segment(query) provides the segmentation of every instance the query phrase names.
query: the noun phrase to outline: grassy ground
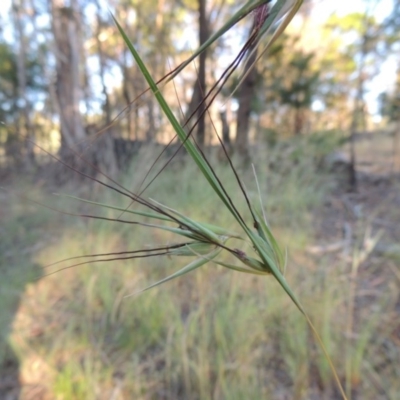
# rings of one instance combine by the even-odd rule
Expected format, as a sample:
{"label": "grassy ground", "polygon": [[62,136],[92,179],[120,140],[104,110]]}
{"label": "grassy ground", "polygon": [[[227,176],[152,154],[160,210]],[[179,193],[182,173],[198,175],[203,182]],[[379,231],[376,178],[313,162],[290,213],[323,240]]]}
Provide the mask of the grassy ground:
{"label": "grassy ground", "polygon": [[[227,271],[211,264],[189,275],[137,296],[125,297],[179,268],[178,262],[167,257],[86,265],[43,276],[71,263],[64,263],[45,270],[47,264],[70,256],[139,249],[153,244],[172,243],[175,239],[165,233],[135,226],[89,220],[66,216],[25,201],[9,192],[2,192],[0,262],[0,332],[3,339],[0,345],[0,398],[45,399],[255,399],[332,399],[339,398],[328,366],[302,317],[273,280]],[[399,259],[394,247],[400,214],[395,207],[397,188],[395,183],[387,182],[369,203],[370,184],[364,178],[358,195],[350,196],[337,187],[333,176],[326,174],[315,159],[322,145],[308,141],[279,144],[275,150],[256,153],[256,166],[269,221],[280,240],[289,250],[287,278],[318,327],[351,399],[398,399],[400,376]],[[148,196],[184,212],[191,217],[234,228],[233,221],[220,209],[218,201],[193,167],[178,160],[148,191]],[[53,189],[26,184],[12,185],[40,202],[68,211],[118,216],[113,213],[48,194]],[[65,187],[60,191],[123,206],[130,202],[89,183]],[[149,166],[148,154],[136,161],[122,180],[127,187],[135,189]],[[238,205],[244,203],[229,169],[222,165],[219,174]],[[258,197],[252,173],[246,170],[240,172],[251,196]],[[380,228],[385,234],[373,251],[374,238]]]}

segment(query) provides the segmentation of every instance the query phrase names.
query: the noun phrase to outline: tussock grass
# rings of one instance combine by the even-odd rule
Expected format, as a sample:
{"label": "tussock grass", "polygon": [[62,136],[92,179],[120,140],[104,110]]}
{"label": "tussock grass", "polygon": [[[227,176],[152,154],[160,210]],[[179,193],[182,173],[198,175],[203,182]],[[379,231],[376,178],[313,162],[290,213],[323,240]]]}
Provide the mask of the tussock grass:
{"label": "tussock grass", "polygon": [[[252,181],[248,171],[243,171],[240,180],[234,167],[216,172],[195,142],[178,122],[145,65],[119,24],[115,21],[119,30],[155,97],[190,157],[195,171],[189,163],[184,173],[171,172],[163,176],[164,185],[153,186],[155,200],[146,198],[108,178],[113,184],[106,184],[95,178],[90,179],[144,207],[145,211],[128,209],[130,204],[113,205],[67,196],[54,202],[60,209],[68,198],[82,201],[76,212],[62,211],[63,215],[89,217],[89,222],[72,226],[55,246],[37,258],[46,279],[35,285],[29,285],[16,318],[11,344],[20,356],[27,354],[46,361],[46,391],[67,398],[111,398],[127,396],[137,398],[249,398],[277,398],[282,390],[291,392],[293,398],[318,395],[351,399],[353,389],[360,390],[361,361],[371,337],[367,330],[361,332],[356,348],[347,337],[344,355],[337,347],[345,331],[349,336],[353,335],[355,286],[342,285],[342,271],[327,270],[314,277],[317,268],[311,264],[285,275],[285,258],[270,226],[278,226],[289,244],[297,239],[298,246],[291,259],[293,265],[314,226],[306,217],[324,193],[325,182],[311,168],[310,160],[293,152],[288,159],[296,164],[292,172],[281,173],[277,181],[265,176],[266,168],[258,175],[261,183],[249,189]],[[272,33],[261,55],[266,51],[295,15],[302,2],[278,0],[270,10],[264,7],[269,1],[249,1],[203,47],[207,46],[253,9],[263,5],[262,17],[235,61],[240,63],[247,52],[254,51],[264,33]],[[267,194],[274,220],[267,222],[262,207],[254,206],[258,194],[261,199]],[[48,264],[48,253],[65,253],[63,263]],[[151,288],[157,288],[150,294],[126,302],[126,297]],[[168,75],[170,80],[204,49],[200,48],[193,57]],[[145,218],[140,222],[121,218],[121,214]],[[196,272],[182,282],[174,279],[192,271]],[[96,216],[83,210],[102,207]],[[345,321],[334,314],[339,311],[348,312]],[[240,196],[250,222],[238,205]],[[275,280],[257,279],[257,275],[271,275]],[[59,160],[62,164],[83,176],[89,177]],[[178,267],[178,272],[167,274],[171,266]],[[196,258],[189,264],[180,260],[188,257]],[[347,299],[343,294],[343,287],[351,292]],[[185,238],[186,242],[176,242],[177,235]],[[312,345],[312,336],[317,339],[318,347]],[[137,251],[127,253],[132,243]],[[357,256],[354,251],[352,277]],[[346,380],[346,394],[340,379]],[[157,286],[167,283],[162,291]],[[290,289],[296,285],[296,294]],[[155,245],[148,247],[153,238]]]}
{"label": "tussock grass", "polygon": [[[145,287],[184,265],[184,259],[167,257],[80,266],[37,281],[22,275],[34,264],[43,266],[52,261],[73,255],[121,250],[161,242],[173,241],[173,237],[167,232],[99,221],[67,218],[33,205],[23,209],[10,203],[8,227],[24,226],[25,233],[17,232],[20,240],[32,245],[43,237],[38,234],[34,241],[28,232],[32,228],[44,230],[49,240],[41,249],[2,261],[2,267],[27,280],[27,285],[7,285],[9,291],[1,290],[2,305],[13,291],[21,298],[16,314],[7,316],[11,347],[20,359],[23,382],[44,385],[49,396],[76,399],[108,399],[112,396],[139,399],[163,398],[172,399],[240,399],[279,398],[285,395],[295,399],[336,398],[333,377],[325,358],[315,345],[306,323],[287,297],[272,280],[226,270],[212,264],[137,297],[124,299],[125,295]],[[262,194],[274,218],[270,222],[279,240],[290,248],[287,279],[301,298],[323,339],[341,378],[346,376],[346,363],[350,360],[363,379],[353,383],[362,399],[378,399],[381,395],[380,387],[369,383],[376,362],[382,358],[382,344],[391,333],[382,328],[394,309],[393,292],[376,304],[373,310],[361,307],[357,316],[355,345],[349,353],[343,352],[348,290],[346,265],[331,265],[328,258],[314,263],[302,250],[312,240],[313,222],[310,212],[321,205],[320,201],[329,186],[329,178],[319,175],[305,160],[304,175],[297,175],[295,169],[286,168],[284,173],[257,167]],[[150,187],[149,195],[175,205],[180,211],[232,228],[234,223],[227,213],[212,208],[212,196],[206,183],[198,178],[195,168],[188,164],[182,171],[180,180],[176,170],[166,170],[162,185]],[[395,363],[376,378],[385,388],[387,398],[396,398]],[[54,201],[59,207],[78,212],[87,211],[89,205],[48,195],[41,202]],[[127,202],[106,191],[95,194],[100,200],[123,206]],[[251,171],[243,171],[250,197],[258,198]],[[140,179],[141,164],[135,163],[125,179]],[[295,191],[301,212],[296,214],[290,199]],[[228,178],[231,174],[226,166],[219,166],[219,175]],[[116,215],[112,210],[102,209],[104,216]],[[179,196],[173,185],[188,196]],[[236,186],[232,180],[226,179],[227,185]],[[192,206],[203,200],[199,209]],[[76,188],[80,196],[85,189]],[[234,200],[242,195],[236,191]],[[289,211],[293,218],[285,217]]]}

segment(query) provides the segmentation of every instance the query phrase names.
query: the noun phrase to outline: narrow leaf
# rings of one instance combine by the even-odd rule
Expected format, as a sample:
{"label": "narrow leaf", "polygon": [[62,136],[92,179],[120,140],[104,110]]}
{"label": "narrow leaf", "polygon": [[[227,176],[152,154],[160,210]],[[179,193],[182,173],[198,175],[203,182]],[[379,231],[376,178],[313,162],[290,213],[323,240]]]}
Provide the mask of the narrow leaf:
{"label": "narrow leaf", "polygon": [[80,201],[86,203],[102,207],[115,210],[142,216],[155,219],[171,222],[176,222],[166,216],[160,214],[143,211],[141,211],[133,210],[115,206],[111,206],[103,203],[92,201],[70,195],[64,194],[55,194],[58,196],[69,198]]}
{"label": "narrow leaf", "polygon": [[199,259],[197,259],[183,268],[171,275],[149,286],[144,289],[124,297],[130,297],[136,294],[138,294],[155,287],[171,280],[179,277],[200,267],[208,262],[214,258],[220,253],[222,249],[218,248],[218,249]]}

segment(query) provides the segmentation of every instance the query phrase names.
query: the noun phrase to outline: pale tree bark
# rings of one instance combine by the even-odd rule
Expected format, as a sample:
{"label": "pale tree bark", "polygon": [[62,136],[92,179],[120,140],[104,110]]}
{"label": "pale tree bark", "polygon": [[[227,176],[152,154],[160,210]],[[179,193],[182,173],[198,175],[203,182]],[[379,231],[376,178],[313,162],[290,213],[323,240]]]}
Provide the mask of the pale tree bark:
{"label": "pale tree bark", "polygon": [[100,37],[101,32],[102,30],[101,9],[99,1],[96,1],[97,13],[97,28],[95,34],[99,58],[100,76],[104,98],[104,102],[103,107],[106,130],[98,136],[99,143],[98,141],[96,148],[96,157],[98,158],[98,162],[106,171],[108,175],[115,176],[118,168],[114,148],[114,142],[111,123],[112,119],[111,114],[111,108],[110,99],[105,81],[106,65],[106,57]]}
{"label": "pale tree bark", "polygon": [[156,134],[155,116],[154,103],[153,98],[149,97],[147,101],[147,116],[148,120],[146,136],[146,141],[150,143],[150,142],[154,141]]}
{"label": "pale tree bark", "polygon": [[106,58],[100,36],[102,31],[102,22],[100,14],[101,10],[100,4],[96,0],[97,14],[97,23],[95,35],[99,59],[100,78],[102,86],[102,91],[104,98],[103,108],[104,114],[104,119],[106,124],[109,125],[111,122],[111,109],[110,100],[107,88],[105,81],[106,63]]}
{"label": "pale tree bark", "polygon": [[80,105],[83,99],[83,82],[84,70],[81,58],[83,51],[83,44],[82,31],[79,27],[82,23],[76,0],[71,0],[66,7],[64,0],[50,0],[52,20],[52,29],[54,40],[56,59],[56,92],[60,122],[61,140],[60,156],[81,169],[87,168],[87,164],[77,158],[72,157],[71,149],[79,154],[92,164],[101,168],[106,174],[113,176],[116,172],[116,165],[112,139],[108,134],[96,135],[96,128],[90,125],[87,130],[93,140],[89,143],[80,109]]}
{"label": "pale tree bark", "polygon": [[397,175],[400,171],[400,120],[396,120],[395,130],[393,134],[393,173]]}
{"label": "pale tree bark", "polygon": [[[129,82],[131,82],[131,77],[127,63],[127,51],[124,47],[123,54],[123,58],[120,67],[122,72],[123,80],[122,91],[123,97],[126,103],[127,109],[126,115],[128,136],[131,140],[137,140],[137,132],[138,128],[137,123],[137,117],[134,121],[133,116],[133,112],[131,109],[131,100],[129,90]],[[135,108],[136,114],[137,112],[137,108]]]}
{"label": "pale tree bark", "polygon": [[397,76],[395,88],[395,94],[394,103],[392,106],[391,118],[395,124],[393,135],[393,150],[392,154],[393,158],[392,163],[392,172],[395,177],[400,171],[400,63],[397,68]]}
{"label": "pale tree bark", "polygon": [[364,33],[361,45],[361,55],[359,68],[357,82],[356,94],[353,113],[350,130],[350,157],[349,182],[350,186],[353,191],[357,191],[356,156],[356,137],[357,129],[361,128],[365,131],[366,129],[364,96],[365,88],[365,61],[367,53],[367,42],[368,38],[366,33]]}
{"label": "pale tree bark", "polygon": [[304,114],[305,112],[303,108],[301,107],[296,107],[294,110],[294,135],[300,135],[303,133],[304,121]]}
{"label": "pale tree bark", "polygon": [[[122,92],[127,108],[126,114],[128,135],[129,139],[136,141],[141,139],[141,128],[138,104],[131,104],[132,100],[144,89],[141,75],[136,75],[134,68],[130,66],[128,60],[130,57],[130,53],[123,39],[121,37],[120,44],[122,51],[119,63],[123,77]],[[137,22],[133,26],[127,23],[130,10],[128,3],[124,3],[121,8],[119,18],[125,31],[129,37],[136,38],[139,36],[141,25],[140,15],[138,15]]]}
{"label": "pale tree bark", "polygon": [[226,152],[227,152],[229,156],[232,156],[232,146],[230,136],[230,128],[227,115],[227,110],[224,106],[224,108],[219,110],[219,115],[221,123],[222,133],[222,140],[223,146],[224,147],[220,146],[217,153],[217,157],[220,162],[228,162],[225,151]]}
{"label": "pale tree bark", "polygon": [[80,49],[76,46],[80,42],[77,36],[79,29],[78,11],[74,6],[76,2],[71,2],[71,6],[66,7],[63,0],[50,0],[52,19],[52,29],[54,37],[56,58],[56,92],[59,110],[60,126],[62,142],[61,154],[64,151],[63,146],[67,146],[73,148],[78,142],[82,142],[86,137],[82,118],[79,107],[82,99],[80,64]]}
{"label": "pale tree bark", "polygon": [[223,109],[219,111],[219,115],[221,120],[222,130],[222,141],[224,145],[227,149],[230,148],[231,144],[230,135],[230,129],[227,117],[227,109]]}

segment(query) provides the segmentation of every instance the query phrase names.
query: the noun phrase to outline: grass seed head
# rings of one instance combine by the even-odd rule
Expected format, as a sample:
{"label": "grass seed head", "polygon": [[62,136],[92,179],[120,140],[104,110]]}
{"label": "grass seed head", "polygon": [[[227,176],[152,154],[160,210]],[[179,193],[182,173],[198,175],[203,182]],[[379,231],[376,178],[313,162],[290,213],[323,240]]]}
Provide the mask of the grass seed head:
{"label": "grass seed head", "polygon": [[267,18],[269,14],[270,8],[269,4],[262,4],[253,11],[253,26],[252,31],[259,32],[259,31],[263,25]]}

